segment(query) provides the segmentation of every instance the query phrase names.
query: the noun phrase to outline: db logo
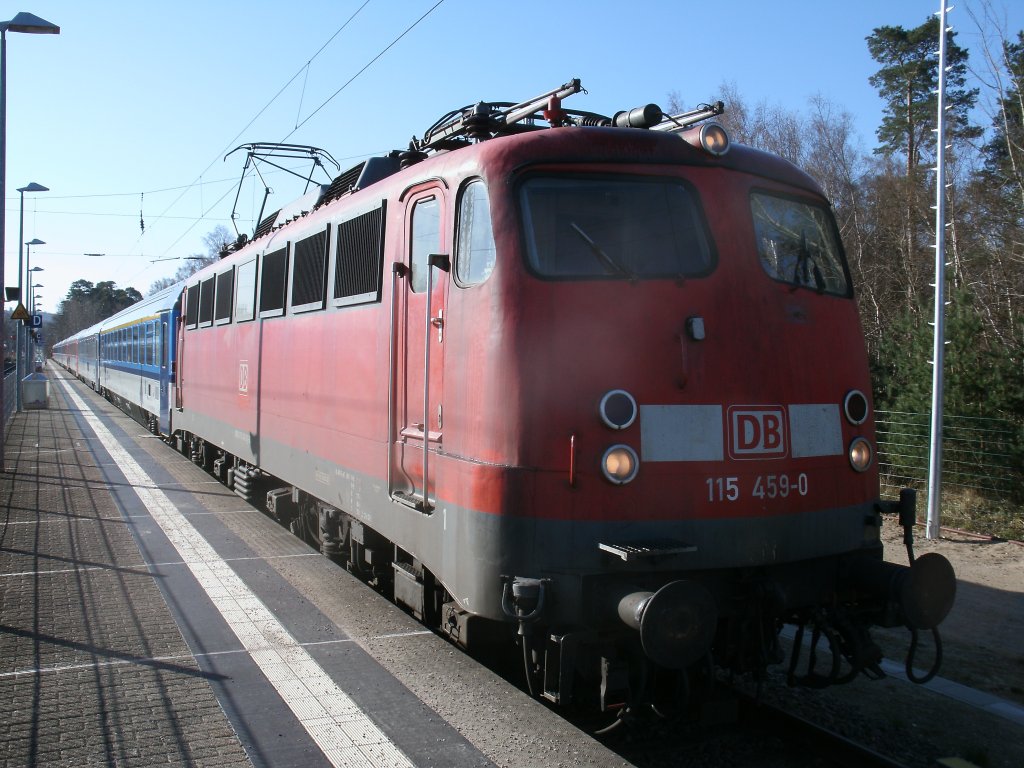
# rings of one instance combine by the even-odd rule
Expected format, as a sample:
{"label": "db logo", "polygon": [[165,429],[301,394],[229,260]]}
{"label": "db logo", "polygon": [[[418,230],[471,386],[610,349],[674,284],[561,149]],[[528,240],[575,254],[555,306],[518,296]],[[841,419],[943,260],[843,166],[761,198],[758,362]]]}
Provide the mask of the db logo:
{"label": "db logo", "polygon": [[732,459],[749,459],[782,458],[788,454],[785,427],[785,410],[780,406],[753,407],[749,406],[732,406],[728,411],[730,439],[729,440],[730,454]]}
{"label": "db logo", "polygon": [[248,388],[248,381],[249,369],[247,361],[240,361],[239,368],[238,391],[242,394],[247,394]]}

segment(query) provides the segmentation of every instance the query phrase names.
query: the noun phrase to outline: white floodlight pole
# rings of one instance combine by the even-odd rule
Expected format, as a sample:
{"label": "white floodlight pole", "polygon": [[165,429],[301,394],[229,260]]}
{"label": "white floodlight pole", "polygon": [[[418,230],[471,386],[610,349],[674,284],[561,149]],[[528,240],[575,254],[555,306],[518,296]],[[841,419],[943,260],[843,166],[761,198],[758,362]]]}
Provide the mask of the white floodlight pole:
{"label": "white floodlight pole", "polygon": [[[6,209],[6,130],[7,114],[6,59],[6,35],[7,31],[34,34],[59,34],[61,28],[28,12],[20,12],[12,20],[0,22],[0,289],[5,285],[4,272]],[[3,468],[5,414],[3,389],[0,384],[0,468]],[[6,331],[2,312],[0,312],[0,346],[6,341]],[[16,383],[20,392],[20,382]]]}
{"label": "white floodlight pole", "polygon": [[945,243],[945,91],[947,35],[947,0],[941,0],[939,31],[936,149],[936,232],[935,255],[933,366],[931,428],[928,476],[929,480],[926,531],[926,539],[937,539],[940,534],[944,376],[946,280]]}

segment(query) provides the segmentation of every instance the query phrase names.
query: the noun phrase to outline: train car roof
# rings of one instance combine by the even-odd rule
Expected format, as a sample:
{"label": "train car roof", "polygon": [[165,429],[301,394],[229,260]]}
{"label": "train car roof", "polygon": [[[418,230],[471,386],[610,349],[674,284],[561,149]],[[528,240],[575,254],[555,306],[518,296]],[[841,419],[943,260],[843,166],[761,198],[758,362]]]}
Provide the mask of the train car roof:
{"label": "train car roof", "polygon": [[93,332],[105,332],[149,319],[156,319],[162,312],[170,310],[178,303],[183,288],[183,284],[175,284],[147,297],[142,300],[102,321],[92,328]]}

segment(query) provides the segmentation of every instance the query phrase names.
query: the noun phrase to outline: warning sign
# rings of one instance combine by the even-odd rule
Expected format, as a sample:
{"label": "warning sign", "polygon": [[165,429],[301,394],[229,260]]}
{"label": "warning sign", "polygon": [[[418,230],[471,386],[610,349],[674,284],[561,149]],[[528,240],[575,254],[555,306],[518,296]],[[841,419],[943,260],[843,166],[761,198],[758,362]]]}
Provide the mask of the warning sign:
{"label": "warning sign", "polygon": [[12,312],[11,319],[16,320],[29,321],[30,316],[25,307],[20,301],[15,310]]}

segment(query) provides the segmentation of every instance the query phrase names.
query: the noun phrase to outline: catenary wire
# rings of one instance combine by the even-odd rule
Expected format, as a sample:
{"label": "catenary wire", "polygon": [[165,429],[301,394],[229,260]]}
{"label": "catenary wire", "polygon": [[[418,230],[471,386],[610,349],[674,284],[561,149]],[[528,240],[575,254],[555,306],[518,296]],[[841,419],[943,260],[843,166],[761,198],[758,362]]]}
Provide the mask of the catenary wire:
{"label": "catenary wire", "polygon": [[[446,0],[439,0],[420,17],[410,25],[350,78],[338,89],[285,136],[278,143],[283,143],[337,96],[411,31],[437,9]],[[187,235],[191,232],[201,219],[198,219],[189,227],[159,255],[164,256],[172,249]],[[211,206],[202,213],[203,218],[226,197],[228,193],[224,194]],[[298,73],[291,79],[294,80]]]}

